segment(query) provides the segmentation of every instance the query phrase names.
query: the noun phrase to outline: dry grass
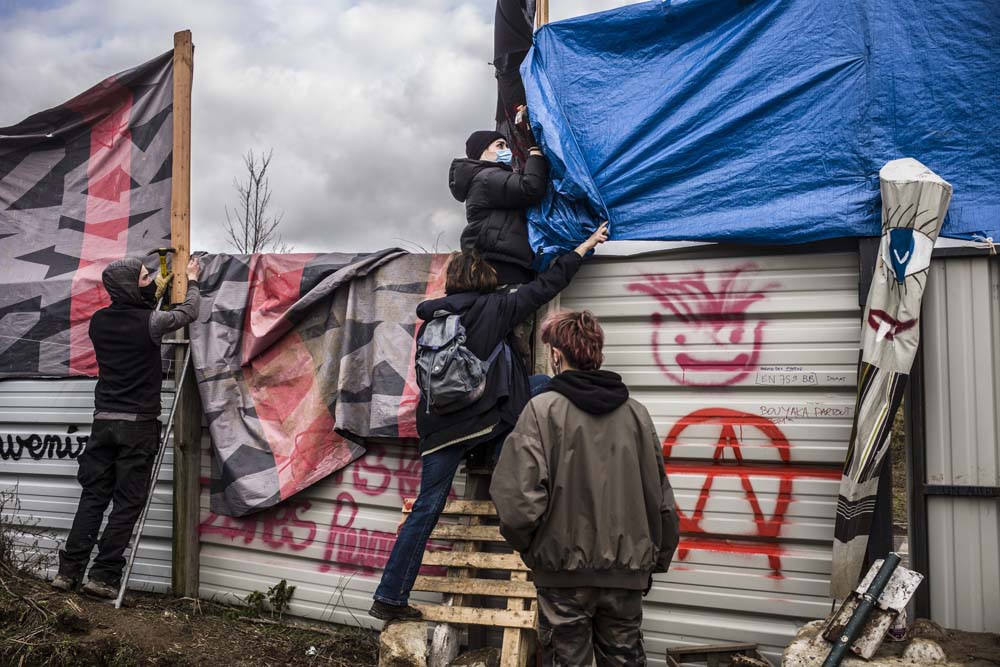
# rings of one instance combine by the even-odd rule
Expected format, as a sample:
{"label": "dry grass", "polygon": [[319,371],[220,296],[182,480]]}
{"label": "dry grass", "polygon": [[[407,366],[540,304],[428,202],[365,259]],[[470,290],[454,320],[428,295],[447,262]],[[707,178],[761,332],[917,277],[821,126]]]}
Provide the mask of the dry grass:
{"label": "dry grass", "polygon": [[0,492],[0,665],[23,667],[218,667],[222,666],[271,667],[283,666],[340,667],[373,667],[377,664],[378,634],[357,628],[329,625],[317,629],[298,627],[273,621],[262,623],[247,608],[157,595],[132,593],[127,600],[127,606],[117,611],[110,602],[56,591],[32,574],[45,564],[46,553],[36,545],[42,533],[16,518],[17,494]]}

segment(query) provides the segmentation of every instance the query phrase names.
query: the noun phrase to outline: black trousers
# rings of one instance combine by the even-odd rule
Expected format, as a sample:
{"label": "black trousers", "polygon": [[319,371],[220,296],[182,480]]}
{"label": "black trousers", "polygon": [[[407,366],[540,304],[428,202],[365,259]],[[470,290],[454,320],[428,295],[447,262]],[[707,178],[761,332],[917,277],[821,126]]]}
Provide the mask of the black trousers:
{"label": "black trousers", "polygon": [[160,422],[154,421],[95,420],[85,451],[79,458],[78,480],[82,487],[80,502],[70,532],[60,556],[59,574],[80,581],[88,564],[107,507],[113,500],[113,507],[99,542],[98,554],[90,571],[90,579],[117,586],[126,562],[124,555],[135,524],[147,498],[150,488],[150,477],[159,442]]}

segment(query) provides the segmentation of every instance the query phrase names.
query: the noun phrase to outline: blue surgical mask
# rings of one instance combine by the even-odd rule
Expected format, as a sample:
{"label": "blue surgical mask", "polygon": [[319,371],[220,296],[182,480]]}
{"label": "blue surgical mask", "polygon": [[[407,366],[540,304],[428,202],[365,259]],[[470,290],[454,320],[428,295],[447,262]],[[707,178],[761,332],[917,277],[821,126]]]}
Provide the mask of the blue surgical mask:
{"label": "blue surgical mask", "polygon": [[509,165],[512,164],[512,151],[509,149],[498,149],[496,153],[497,157],[497,162]]}

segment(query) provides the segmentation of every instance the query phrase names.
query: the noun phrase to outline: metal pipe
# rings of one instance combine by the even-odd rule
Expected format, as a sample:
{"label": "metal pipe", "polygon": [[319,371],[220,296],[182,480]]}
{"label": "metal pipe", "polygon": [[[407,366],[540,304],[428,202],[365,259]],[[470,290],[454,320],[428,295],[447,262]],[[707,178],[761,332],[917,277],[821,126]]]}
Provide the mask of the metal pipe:
{"label": "metal pipe", "polygon": [[861,633],[881,595],[895,570],[899,566],[901,559],[897,553],[891,552],[886,557],[882,565],[866,591],[859,597],[859,604],[821,667],[838,667],[854,641]]}
{"label": "metal pipe", "polygon": [[139,542],[152,500],[152,492],[159,474],[166,449],[165,444],[170,438],[179,397],[189,364],[191,353],[190,348],[187,348],[185,355],[180,376],[176,385],[176,390],[165,430],[159,444],[156,458],[151,475],[146,501],[137,523],[137,530],[133,531],[134,539],[121,580],[118,595],[115,601],[115,608],[120,610],[138,549]]}

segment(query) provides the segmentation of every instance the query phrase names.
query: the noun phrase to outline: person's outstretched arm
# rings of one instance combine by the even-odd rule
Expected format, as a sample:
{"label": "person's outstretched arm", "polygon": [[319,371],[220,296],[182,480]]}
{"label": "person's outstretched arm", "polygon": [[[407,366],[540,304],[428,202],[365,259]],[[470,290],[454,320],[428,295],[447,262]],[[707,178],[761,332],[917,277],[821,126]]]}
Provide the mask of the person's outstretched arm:
{"label": "person's outstretched arm", "polygon": [[198,314],[200,298],[200,292],[198,281],[200,268],[197,257],[190,257],[186,270],[188,285],[184,302],[167,311],[154,310],[151,315],[149,327],[152,340],[159,345],[163,336],[168,333],[179,329],[194,321]]}
{"label": "person's outstretched arm", "polygon": [[539,308],[550,301],[569,284],[582,264],[585,255],[608,238],[606,221],[586,240],[573,251],[557,257],[545,272],[541,273],[532,281],[518,288],[516,292],[505,296],[505,300],[500,309],[500,318],[505,324],[507,329],[511,330],[518,324],[526,319]]}

